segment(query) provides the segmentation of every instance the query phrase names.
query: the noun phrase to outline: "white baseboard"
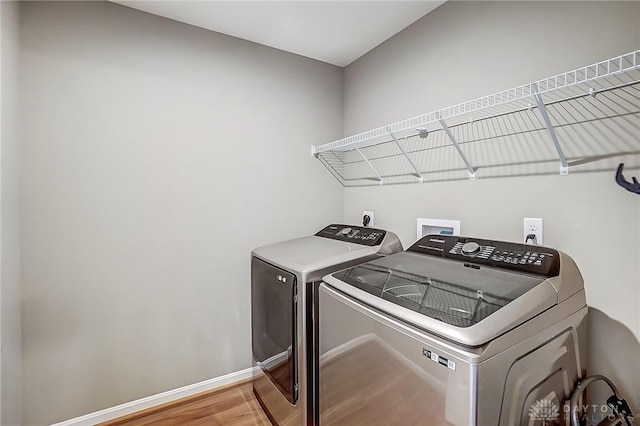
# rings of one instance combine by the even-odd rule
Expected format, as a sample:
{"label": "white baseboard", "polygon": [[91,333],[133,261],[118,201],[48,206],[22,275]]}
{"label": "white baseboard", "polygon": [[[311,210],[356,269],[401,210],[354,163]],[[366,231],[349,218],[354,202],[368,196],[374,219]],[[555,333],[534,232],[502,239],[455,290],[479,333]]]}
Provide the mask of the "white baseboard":
{"label": "white baseboard", "polygon": [[251,378],[255,367],[242,370],[222,376],[172,390],[140,399],[96,412],[85,415],[51,425],[52,426],[91,426],[103,422],[111,420],[159,405],[197,394],[202,392],[209,391],[236,382]]}

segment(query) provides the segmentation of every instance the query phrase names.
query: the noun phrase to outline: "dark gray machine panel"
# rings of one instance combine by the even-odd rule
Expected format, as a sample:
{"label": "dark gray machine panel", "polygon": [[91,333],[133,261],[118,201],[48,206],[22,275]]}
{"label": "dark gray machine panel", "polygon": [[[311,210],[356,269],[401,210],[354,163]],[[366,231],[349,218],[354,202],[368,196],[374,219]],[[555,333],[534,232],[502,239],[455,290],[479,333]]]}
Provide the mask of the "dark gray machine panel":
{"label": "dark gray machine panel", "polygon": [[348,225],[332,224],[324,228],[314,235],[317,236],[336,240],[370,246],[375,246],[381,244],[386,234],[386,231],[380,229]]}
{"label": "dark gray machine panel", "polygon": [[466,237],[439,235],[427,235],[412,245],[407,251],[432,256],[446,258],[459,261],[468,262],[469,266],[482,265],[503,269],[548,277],[558,276],[560,265],[560,257],[557,251],[548,247]]}

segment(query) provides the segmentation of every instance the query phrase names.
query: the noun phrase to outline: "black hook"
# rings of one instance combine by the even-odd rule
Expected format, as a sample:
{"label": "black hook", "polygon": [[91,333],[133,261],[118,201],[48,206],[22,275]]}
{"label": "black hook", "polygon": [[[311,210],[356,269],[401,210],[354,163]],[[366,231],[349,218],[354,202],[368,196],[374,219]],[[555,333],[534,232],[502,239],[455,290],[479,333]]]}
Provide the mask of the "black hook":
{"label": "black hook", "polygon": [[633,183],[626,180],[622,174],[623,169],[624,167],[624,163],[620,163],[617,170],[615,179],[618,184],[622,187],[631,192],[638,194],[640,194],[640,184],[636,178],[637,177],[632,177]]}

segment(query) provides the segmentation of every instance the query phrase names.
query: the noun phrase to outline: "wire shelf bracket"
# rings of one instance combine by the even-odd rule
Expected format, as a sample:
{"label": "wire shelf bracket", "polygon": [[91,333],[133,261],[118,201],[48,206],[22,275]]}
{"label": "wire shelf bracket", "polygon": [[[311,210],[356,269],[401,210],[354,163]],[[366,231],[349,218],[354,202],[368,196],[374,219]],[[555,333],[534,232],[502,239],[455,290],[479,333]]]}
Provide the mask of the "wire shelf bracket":
{"label": "wire shelf bracket", "polygon": [[378,181],[381,186],[384,182],[382,177],[381,176],[372,164],[361,151],[358,147],[356,150],[361,156],[368,166],[369,166],[376,176]]}
{"label": "wire shelf bracket", "polygon": [[413,169],[415,173],[411,174],[414,176],[418,178],[418,183],[423,183],[424,179],[422,173],[420,172],[418,168],[400,144],[393,132],[389,132],[389,134],[392,139],[395,143],[403,155],[407,160]]}
{"label": "wire shelf bracket", "polygon": [[442,128],[456,149],[458,153],[464,162],[469,172],[469,180],[476,180],[476,171],[471,164],[454,136],[444,120],[440,119],[439,122]]}
{"label": "wire shelf bracket", "polygon": [[[546,107],[538,90],[538,85],[535,83],[531,83],[531,91],[536,102],[539,111],[554,145],[561,163],[560,170],[560,175],[568,175],[569,171],[569,166],[562,148],[557,137],[555,130],[550,118]],[[593,96],[593,92],[589,94]]]}

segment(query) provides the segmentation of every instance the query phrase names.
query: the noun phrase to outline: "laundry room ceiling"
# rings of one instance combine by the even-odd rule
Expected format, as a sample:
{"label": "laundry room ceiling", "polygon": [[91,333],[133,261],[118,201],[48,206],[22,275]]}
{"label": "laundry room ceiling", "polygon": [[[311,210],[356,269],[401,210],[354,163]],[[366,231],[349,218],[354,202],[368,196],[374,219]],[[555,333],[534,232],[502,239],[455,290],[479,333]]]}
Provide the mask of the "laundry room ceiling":
{"label": "laundry room ceiling", "polygon": [[314,1],[307,0],[289,1],[187,1],[111,0],[119,4],[181,22],[315,59],[342,67],[349,64],[444,3],[445,1]]}

